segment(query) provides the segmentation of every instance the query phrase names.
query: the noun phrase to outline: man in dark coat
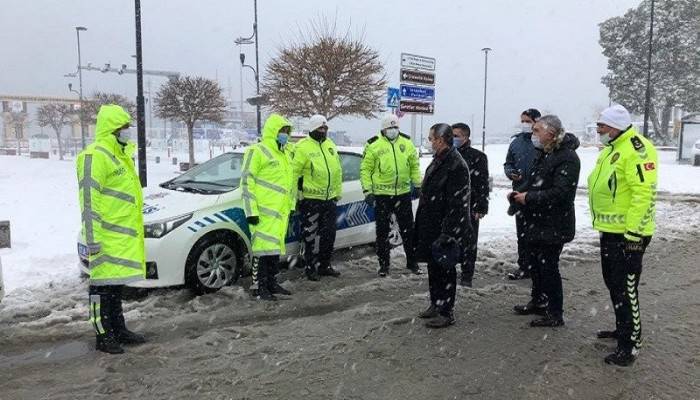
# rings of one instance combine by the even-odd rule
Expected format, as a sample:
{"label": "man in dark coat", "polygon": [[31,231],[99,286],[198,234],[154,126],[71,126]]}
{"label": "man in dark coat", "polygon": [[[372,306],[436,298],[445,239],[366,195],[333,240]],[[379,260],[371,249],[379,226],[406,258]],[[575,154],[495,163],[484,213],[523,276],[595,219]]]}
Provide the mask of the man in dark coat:
{"label": "man in dark coat", "polygon": [[[521,125],[519,134],[512,136],[504,166],[504,170],[506,177],[512,181],[512,186],[514,191],[519,191],[521,187],[527,184],[527,179],[530,175],[530,168],[536,155],[536,151],[533,145],[532,140],[533,124],[542,116],[537,109],[531,108],[522,112],[520,116]],[[526,263],[528,251],[526,247],[526,243],[522,238],[522,233],[524,225],[524,221],[520,213],[516,213],[514,207],[509,208],[509,215],[515,215],[516,225],[516,231],[518,247],[518,269],[507,274],[508,278],[514,280],[526,279],[530,277],[530,266]]]}
{"label": "man in dark coat", "polygon": [[472,283],[477,255],[478,241],[479,222],[488,212],[490,187],[489,182],[488,160],[486,154],[472,147],[470,139],[470,127],[464,123],[457,123],[452,125],[454,137],[454,146],[466,162],[470,172],[471,191],[470,192],[471,206],[470,221],[472,228],[471,240],[466,247],[460,262],[462,275],[461,273],[460,285],[464,286],[471,287]]}
{"label": "man in dark coat", "polygon": [[542,319],[532,320],[530,325],[534,327],[554,327],[564,325],[563,316],[563,293],[561,276],[559,270],[559,259],[564,244],[573,240],[575,233],[575,208],[574,203],[580,171],[580,161],[575,151],[580,143],[575,136],[565,133],[560,120],[556,116],[550,115],[541,117],[533,128],[533,143],[538,151],[525,187],[511,195],[520,206],[520,211],[525,221],[523,236],[528,248],[528,262],[531,266],[533,284],[530,303],[513,307],[515,312],[522,315],[535,314],[545,315]]}
{"label": "man in dark coat", "polygon": [[450,125],[442,123],[431,127],[429,137],[434,153],[434,158],[426,171],[422,186],[422,191],[416,216],[415,227],[416,237],[414,241],[416,248],[415,254],[418,262],[428,262],[430,297],[430,306],[418,316],[429,320],[425,325],[431,328],[441,328],[450,326],[455,322],[453,312],[456,293],[456,266],[465,247],[469,242],[471,233],[470,218],[470,188],[469,171],[466,163],[453,146],[453,132]]}

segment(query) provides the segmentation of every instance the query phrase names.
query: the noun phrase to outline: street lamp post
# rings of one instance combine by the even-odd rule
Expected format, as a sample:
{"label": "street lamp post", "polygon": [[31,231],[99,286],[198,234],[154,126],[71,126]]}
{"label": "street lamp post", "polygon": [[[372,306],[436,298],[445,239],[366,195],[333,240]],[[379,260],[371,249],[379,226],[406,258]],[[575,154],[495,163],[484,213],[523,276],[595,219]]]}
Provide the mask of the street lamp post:
{"label": "street lamp post", "polygon": [[651,68],[653,48],[653,39],[654,17],[654,0],[652,0],[651,3],[650,19],[649,42],[648,58],[647,69],[647,77],[646,88],[645,101],[644,116],[643,135],[648,138],[648,120],[651,104]]}
{"label": "street lamp post", "polygon": [[[248,38],[239,38],[234,42],[239,45],[244,44],[250,44],[254,42],[250,41],[254,38],[256,63],[255,68],[247,65],[243,65],[244,56],[241,52],[241,63],[242,67],[249,67],[255,72],[256,90],[256,97],[260,97],[259,61],[259,50],[258,27],[257,0],[254,0],[254,15],[253,34]],[[261,135],[261,113],[260,104],[256,104],[256,114],[258,135]]]}
{"label": "street lamp post", "polygon": [[482,153],[485,149],[485,140],[486,132],[485,128],[486,122],[486,105],[487,83],[487,79],[488,57],[488,52],[493,49],[487,47],[482,49],[485,55],[485,61],[484,84],[484,89],[483,110],[482,133]]}
{"label": "street lamp post", "polygon": [[[240,99],[239,114],[241,122],[241,127],[243,124],[243,106],[244,102],[243,91],[243,63],[242,61],[239,70],[239,77],[240,83],[239,81]],[[234,43],[238,45],[239,49],[239,54],[243,54],[242,51],[242,45],[253,44],[254,42],[253,40],[254,34],[249,37],[245,38],[241,37],[235,39]]]}
{"label": "street lamp post", "polygon": [[143,81],[141,25],[141,13],[140,0],[135,0],[135,23],[136,45],[137,90],[137,133],[139,178],[142,188],[147,186],[146,146],[145,127],[145,109],[144,98]]}
{"label": "street lamp post", "polygon": [[83,94],[83,90],[81,62],[80,34],[81,31],[87,31],[87,28],[80,26],[75,27],[77,38],[78,65],[79,87],[79,94],[80,110],[79,117],[81,129],[81,143],[83,150],[86,146],[86,135],[84,123],[84,113]]}

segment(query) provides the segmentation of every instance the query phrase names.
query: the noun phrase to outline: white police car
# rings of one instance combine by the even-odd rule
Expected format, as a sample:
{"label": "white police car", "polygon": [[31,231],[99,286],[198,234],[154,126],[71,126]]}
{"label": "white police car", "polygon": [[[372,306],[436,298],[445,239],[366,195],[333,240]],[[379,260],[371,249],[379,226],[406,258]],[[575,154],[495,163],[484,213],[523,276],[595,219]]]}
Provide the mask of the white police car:
{"label": "white police car", "polygon": [[[144,189],[144,215],[147,268],[146,279],[129,285],[133,287],[148,288],[180,285],[184,284],[198,293],[214,292],[224,286],[235,282],[239,276],[249,273],[250,265],[250,234],[244,213],[239,185],[243,156],[243,151],[226,153],[210,160],[173,179],[160,184],[160,189]],[[361,149],[339,148],[343,171],[343,194],[337,208],[337,236],[334,248],[344,248],[375,242],[374,210],[365,203],[359,179],[360,175]],[[287,255],[294,255],[299,253],[300,224],[299,215],[292,214],[287,239]],[[87,274],[87,247],[79,241],[78,248],[83,273]],[[401,244],[398,228],[394,222],[390,241],[393,246]]]}

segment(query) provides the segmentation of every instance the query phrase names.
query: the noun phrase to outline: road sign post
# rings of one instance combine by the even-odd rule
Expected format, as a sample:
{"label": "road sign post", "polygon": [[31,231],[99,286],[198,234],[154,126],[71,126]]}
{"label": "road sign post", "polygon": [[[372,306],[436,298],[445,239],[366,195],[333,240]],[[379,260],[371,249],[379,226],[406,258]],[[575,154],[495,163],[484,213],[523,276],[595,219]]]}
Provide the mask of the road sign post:
{"label": "road sign post", "polygon": [[435,88],[435,74],[436,62],[435,58],[407,53],[402,53],[401,55],[399,111],[412,114],[411,123],[411,134],[412,140],[416,145],[416,114],[434,114]]}

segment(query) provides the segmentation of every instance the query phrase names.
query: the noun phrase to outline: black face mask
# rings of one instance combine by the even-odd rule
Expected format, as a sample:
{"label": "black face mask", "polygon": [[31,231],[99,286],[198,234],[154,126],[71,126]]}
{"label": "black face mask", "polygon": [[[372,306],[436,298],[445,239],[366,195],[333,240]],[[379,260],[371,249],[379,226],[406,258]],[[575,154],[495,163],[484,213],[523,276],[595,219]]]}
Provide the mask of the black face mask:
{"label": "black face mask", "polygon": [[317,141],[321,142],[325,140],[326,138],[326,133],[327,132],[316,130],[309,133],[310,137]]}

